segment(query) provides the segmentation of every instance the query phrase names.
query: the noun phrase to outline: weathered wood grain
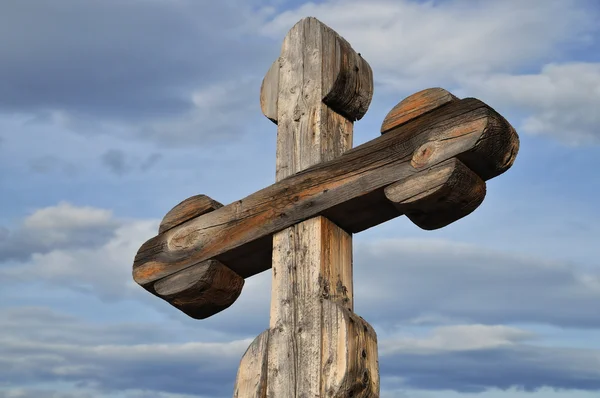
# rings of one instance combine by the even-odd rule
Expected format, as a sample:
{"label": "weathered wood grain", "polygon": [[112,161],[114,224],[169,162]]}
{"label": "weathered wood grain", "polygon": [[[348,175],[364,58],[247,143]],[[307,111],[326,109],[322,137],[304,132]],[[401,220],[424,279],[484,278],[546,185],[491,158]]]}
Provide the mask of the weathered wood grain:
{"label": "weathered wood grain", "polygon": [[312,24],[318,24],[322,34],[322,53],[328,55],[322,57],[322,99],[331,109],[344,116],[350,121],[360,120],[366,113],[371,102],[373,94],[373,77],[370,65],[352,47],[347,41],[330,28],[312,17]]}
{"label": "weathered wood grain", "polygon": [[429,112],[453,101],[457,101],[459,99],[449,92],[441,88],[429,88],[416,93],[406,98],[397,104],[385,117],[381,127],[381,133],[384,134],[390,130]]}
{"label": "weathered wood grain", "polygon": [[344,398],[350,397],[361,398],[379,398],[379,374],[377,344],[377,339],[374,329],[363,319],[349,310],[332,301],[323,300],[323,324],[328,326],[323,329],[322,376],[321,389],[319,397]]}
{"label": "weathered wood grain", "polygon": [[237,374],[234,390],[233,398],[267,398],[267,375],[268,353],[269,330],[266,330],[255,339],[249,347],[241,359]]}
{"label": "weathered wood grain", "polygon": [[[512,165],[518,150],[518,136],[508,122],[487,105],[476,99],[464,99],[449,104],[390,130],[384,135],[348,151],[338,158],[309,167],[247,197],[187,222],[147,241],[136,254],[133,273],[134,278],[140,285],[147,285],[187,267],[215,257],[244,278],[270,268],[269,253],[273,249],[268,237],[292,225],[317,215],[323,215],[348,232],[356,232],[376,225],[400,214],[385,197],[382,190],[389,185],[449,159],[456,157],[485,181],[504,172]],[[382,209],[381,216],[369,220],[358,217],[359,223],[355,223],[355,216],[365,205],[364,199],[375,210]],[[252,245],[252,250],[244,250],[245,245]]]}
{"label": "weathered wood grain", "polygon": [[[212,259],[194,265],[166,277],[153,284],[149,284],[144,286],[148,291],[166,301],[191,317],[197,319],[205,319],[231,306],[239,296],[245,283],[243,278],[218,261]],[[205,195],[196,195],[183,201],[171,209],[162,220],[159,227],[159,235],[192,219],[208,213],[222,207],[222,204]]]}
{"label": "weathered wood grain", "polygon": [[203,194],[193,196],[181,202],[170,210],[163,218],[159,227],[159,234],[163,233],[176,226],[180,225],[189,220],[212,211],[223,206],[222,204]]}
{"label": "weathered wood grain", "polygon": [[155,294],[168,302],[189,316],[196,319],[205,319],[231,306],[239,296],[244,285],[244,279],[229,268],[215,259],[203,262],[182,270],[158,281],[153,286]]}
{"label": "weathered wood grain", "polygon": [[277,109],[279,90],[279,78],[280,62],[278,58],[272,65],[265,76],[262,83],[260,93],[260,103],[262,112],[268,119],[277,124]]}
{"label": "weathered wood grain", "polygon": [[387,198],[395,204],[397,208],[422,229],[430,230],[441,228],[464,217],[472,212],[483,202],[486,192],[485,182],[477,175],[456,158],[452,158],[403,180],[386,187],[384,191]]}
{"label": "weathered wood grain", "polygon": [[[273,234],[273,274],[268,355],[268,397],[318,397],[322,389],[322,351],[337,351],[342,342],[323,339],[323,335],[332,325],[323,322],[323,302],[335,302],[352,309],[352,247],[350,234],[323,217],[314,217]],[[308,18],[297,24],[285,38],[280,59],[281,68],[278,103],[277,180],[281,180],[313,165],[338,157],[352,146],[352,120],[363,115],[370,100],[369,85],[360,86],[357,62],[362,60],[337,34],[314,18]],[[337,372],[344,373],[355,368],[339,368]],[[352,340],[354,335],[344,336]]]}
{"label": "weathered wood grain", "polygon": [[[326,25],[314,18],[305,18],[293,27],[288,36],[296,34],[292,32],[301,29],[306,26],[315,34],[307,38],[314,41],[315,46],[313,54],[305,54],[313,60],[319,59],[321,64],[312,63],[321,70],[314,70],[316,80],[306,82],[316,89],[311,95],[321,95],[320,100],[337,113],[343,115],[350,121],[360,120],[367,111],[373,96],[373,80],[371,67],[360,55],[354,51],[349,43]],[[263,80],[260,98],[261,108],[264,115],[275,123],[278,123],[278,115],[277,111],[280,91],[279,86],[281,57],[273,63]],[[286,49],[282,47],[282,54]],[[324,58],[322,54],[328,54]]]}
{"label": "weathered wood grain", "polygon": [[[315,217],[275,234],[273,256],[273,295],[271,303],[271,338],[269,346],[269,396],[275,396],[282,391],[291,391],[292,396],[299,396],[300,391],[310,391],[314,396],[318,396],[321,389],[322,364],[321,359],[322,352],[336,353],[345,346],[337,340],[328,340],[321,337],[333,333],[328,329],[337,325],[330,325],[324,318],[324,302],[333,303],[347,311],[351,311],[353,307],[352,260],[352,237],[324,217]],[[354,368],[338,368],[341,374]]]}

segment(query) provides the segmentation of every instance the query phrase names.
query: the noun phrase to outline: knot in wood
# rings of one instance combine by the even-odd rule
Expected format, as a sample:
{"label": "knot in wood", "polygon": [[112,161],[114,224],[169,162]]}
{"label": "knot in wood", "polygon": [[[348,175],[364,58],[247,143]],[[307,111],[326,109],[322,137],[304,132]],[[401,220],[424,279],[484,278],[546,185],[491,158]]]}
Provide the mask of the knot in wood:
{"label": "knot in wood", "polygon": [[411,161],[411,165],[416,169],[421,169],[431,164],[432,159],[438,147],[438,142],[427,142],[419,147],[414,153]]}

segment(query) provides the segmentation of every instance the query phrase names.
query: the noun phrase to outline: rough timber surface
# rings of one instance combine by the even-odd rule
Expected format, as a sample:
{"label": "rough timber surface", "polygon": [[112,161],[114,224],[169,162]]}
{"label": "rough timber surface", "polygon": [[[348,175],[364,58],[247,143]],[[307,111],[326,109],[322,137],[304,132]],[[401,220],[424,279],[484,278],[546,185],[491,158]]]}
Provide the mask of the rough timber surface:
{"label": "rough timber surface", "polygon": [[231,306],[239,296],[244,285],[244,279],[217,260],[209,260],[182,270],[158,281],[153,286],[155,294],[171,304],[189,316],[196,319],[205,319]]}
{"label": "rough timber surface", "polygon": [[[367,349],[367,344],[359,341],[356,333],[337,333],[346,318],[338,314],[352,309],[352,236],[324,217],[317,215],[273,234],[272,285],[267,374],[267,397],[346,397],[369,387],[354,382],[363,379],[366,362],[376,362],[376,353],[361,361],[352,361]],[[314,18],[308,18],[295,25],[285,38],[279,60],[280,67],[277,123],[278,123],[276,179],[279,181],[311,166],[339,157],[352,146],[353,121],[366,112],[372,93],[370,69],[341,37]],[[378,390],[378,384],[370,391]],[[326,387],[329,395],[323,394]]]}
{"label": "rough timber surface", "polygon": [[384,134],[390,130],[431,111],[451,102],[459,99],[443,88],[429,88],[411,95],[400,102],[386,115],[381,127],[381,133]]}
{"label": "rough timber surface", "polygon": [[[339,157],[316,165],[288,177],[247,197],[189,221],[147,241],[139,250],[134,261],[133,277],[140,285],[148,285],[164,277],[203,261],[213,258],[217,259],[245,278],[267,269],[271,266],[270,255],[272,248],[271,239],[273,234],[306,219],[319,215],[323,215],[348,232],[357,232],[401,215],[382,192],[386,186],[447,160],[456,157],[485,181],[506,171],[513,163],[518,150],[518,137],[510,124],[491,108],[478,100],[467,98],[449,104],[390,130],[386,134],[350,150]],[[368,205],[374,212],[380,212],[380,216],[367,219],[355,216]]]}
{"label": "rough timber surface", "polygon": [[485,182],[477,175],[456,158],[452,158],[413,176],[402,180],[385,188],[385,196],[396,205],[397,209],[403,213],[414,223],[423,229],[429,230],[441,228],[466,216],[472,212],[483,202],[486,192]]}
{"label": "rough timber surface", "polygon": [[233,398],[267,398],[267,373],[268,353],[269,329],[259,335],[251,344],[244,354],[240,362],[236,379]]}
{"label": "rough timber surface", "polygon": [[[320,64],[312,63],[310,80],[306,79],[306,88],[315,89],[311,93],[312,97],[319,95],[318,100],[350,121],[360,120],[365,114],[370,104],[373,94],[373,79],[371,67],[360,55],[354,51],[349,43],[330,28],[314,18],[305,18],[292,28],[286,40],[295,35],[302,29],[307,32],[306,39],[313,42],[312,53],[303,54],[305,60],[319,58]],[[272,65],[265,77],[261,86],[260,97],[261,110],[266,117],[277,124],[280,116],[278,112],[280,92],[289,96],[282,84],[280,90],[280,71],[286,67],[284,79],[288,79],[289,65],[288,59],[282,52],[282,57],[278,58]],[[322,132],[328,135],[335,135],[337,132]],[[286,104],[284,99],[282,103],[284,109]],[[304,39],[296,35],[296,39]],[[281,49],[287,51],[285,47]]]}
{"label": "rough timber surface", "polygon": [[176,226],[180,225],[189,220],[212,211],[223,206],[222,204],[203,194],[193,196],[183,201],[170,210],[163,218],[159,227],[159,234],[163,233]]}

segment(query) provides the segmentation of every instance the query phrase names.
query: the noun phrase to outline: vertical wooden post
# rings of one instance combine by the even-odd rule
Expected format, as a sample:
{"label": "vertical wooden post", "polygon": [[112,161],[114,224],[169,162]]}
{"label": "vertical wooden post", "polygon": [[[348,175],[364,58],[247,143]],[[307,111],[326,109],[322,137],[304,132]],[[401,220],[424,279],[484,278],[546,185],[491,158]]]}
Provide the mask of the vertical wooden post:
{"label": "vertical wooden post", "polygon": [[[361,318],[353,314],[352,249],[352,236],[324,217],[319,216],[295,225],[275,234],[273,239],[272,290],[269,333],[260,336],[242,359],[236,387],[236,397],[378,397],[379,389],[376,337],[372,328]],[[369,65],[335,32],[314,18],[305,18],[293,27],[284,40],[280,57],[266,75],[261,92],[261,104],[265,115],[278,124],[276,177],[279,181],[313,165],[338,157],[352,147],[353,121],[364,115],[372,97],[372,75]],[[255,364],[266,359],[267,374],[257,377]],[[266,341],[267,353],[256,351],[256,347],[264,346]],[[241,384],[252,386],[249,391],[242,391]],[[254,371],[242,370],[243,367],[254,367]]]}
{"label": "vertical wooden post", "polygon": [[[321,397],[321,353],[323,322],[321,303],[324,299],[325,287],[340,283],[342,293],[341,297],[352,310],[352,253],[351,236],[323,217],[316,217],[275,234],[273,241],[273,269],[268,367],[268,395],[275,397]],[[323,27],[316,20],[306,19],[294,26],[285,39],[281,50],[279,79],[277,153],[276,180],[280,180],[317,163],[339,156],[352,146],[352,122],[334,112],[322,102],[323,58],[332,55],[323,53]],[[326,249],[336,257],[326,256]],[[329,131],[326,124],[329,120],[331,124]]]}

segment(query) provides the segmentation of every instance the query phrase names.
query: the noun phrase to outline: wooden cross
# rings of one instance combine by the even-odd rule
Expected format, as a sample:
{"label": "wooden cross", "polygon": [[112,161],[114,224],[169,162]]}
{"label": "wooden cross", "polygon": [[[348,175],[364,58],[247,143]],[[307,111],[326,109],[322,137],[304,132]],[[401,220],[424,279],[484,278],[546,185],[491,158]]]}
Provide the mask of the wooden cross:
{"label": "wooden cross", "polygon": [[260,96],[263,113],[278,125],[276,183],[226,206],[203,195],[191,197],[173,208],[160,223],[159,234],[142,245],[134,260],[133,277],[138,284],[195,319],[204,319],[230,306],[238,298],[246,278],[273,267],[270,327],[255,339],[241,360],[233,397],[306,397],[379,397],[379,380],[376,334],[371,326],[353,312],[352,234],[404,214],[422,229],[439,229],[471,213],[484,199],[487,181],[512,167],[520,140],[511,125],[490,107],[475,98],[459,99],[441,88],[427,89],[405,99],[390,111],[382,124],[382,136],[352,149],[353,122],[365,114],[372,98],[373,86],[371,67],[343,38],[313,17],[299,21],[285,37],[280,55],[264,78]]}

